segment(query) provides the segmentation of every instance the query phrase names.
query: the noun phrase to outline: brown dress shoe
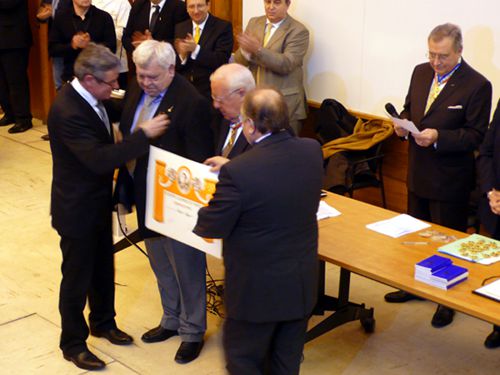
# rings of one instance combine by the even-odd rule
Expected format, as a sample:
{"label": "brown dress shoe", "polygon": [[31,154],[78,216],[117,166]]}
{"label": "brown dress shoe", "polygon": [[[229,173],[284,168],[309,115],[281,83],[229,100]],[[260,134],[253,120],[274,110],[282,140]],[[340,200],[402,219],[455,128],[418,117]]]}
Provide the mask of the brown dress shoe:
{"label": "brown dress shoe", "polygon": [[144,333],[141,338],[143,342],[150,343],[152,343],[164,341],[170,338],[171,337],[179,335],[177,334],[179,333],[175,330],[164,329],[160,324],[159,326],[152,329]]}
{"label": "brown dress shoe", "polygon": [[69,355],[63,354],[64,358],[69,361],[73,362],[77,367],[88,370],[99,370],[105,367],[106,365],[105,363],[91,352],[89,350],[85,350],[85,351],[78,353],[74,355]]}
{"label": "brown dress shoe", "polygon": [[105,338],[113,344],[118,345],[128,345],[132,343],[133,342],[133,338],[131,336],[117,328],[113,328],[106,331],[95,331],[91,333],[93,336],[97,337],[101,337]]}

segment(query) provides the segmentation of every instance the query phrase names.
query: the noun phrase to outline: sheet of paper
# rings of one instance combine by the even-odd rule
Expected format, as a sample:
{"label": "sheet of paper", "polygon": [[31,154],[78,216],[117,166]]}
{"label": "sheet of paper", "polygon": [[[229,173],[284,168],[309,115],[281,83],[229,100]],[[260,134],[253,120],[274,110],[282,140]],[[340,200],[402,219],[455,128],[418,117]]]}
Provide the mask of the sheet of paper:
{"label": "sheet of paper", "polygon": [[391,116],[391,120],[392,119],[394,123],[398,124],[398,125],[412,133],[417,134],[421,133],[420,132],[417,128],[413,122],[406,119],[399,119]]}
{"label": "sheet of paper", "polygon": [[325,202],[321,200],[318,208],[317,215],[317,219],[318,221],[326,218],[338,216],[341,214],[340,212]]}
{"label": "sheet of paper", "polygon": [[500,280],[496,280],[496,281],[490,283],[475,290],[474,292],[493,299],[497,301],[500,301]]}
{"label": "sheet of paper", "polygon": [[192,232],[197,220],[199,209],[207,204],[212,197],[218,180],[217,175],[211,172],[209,166],[198,163],[158,148],[151,145],[150,149],[147,181],[146,212],[145,223],[148,228],[164,235],[170,237],[216,257],[222,258],[222,239],[203,239]]}
{"label": "sheet of paper", "polygon": [[405,214],[401,214],[390,219],[381,221],[366,225],[367,228],[382,234],[395,238],[430,227],[430,225],[409,215]]}

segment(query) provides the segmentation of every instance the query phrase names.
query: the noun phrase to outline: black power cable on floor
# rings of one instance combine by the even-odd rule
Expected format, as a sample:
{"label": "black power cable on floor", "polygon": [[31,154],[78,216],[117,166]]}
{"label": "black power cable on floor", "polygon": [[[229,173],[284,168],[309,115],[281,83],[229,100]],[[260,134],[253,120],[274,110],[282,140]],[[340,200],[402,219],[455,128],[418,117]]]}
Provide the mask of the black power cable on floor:
{"label": "black power cable on floor", "polygon": [[[207,296],[206,308],[208,313],[224,318],[223,299],[224,287],[223,282],[224,284],[224,279],[214,279],[211,274],[207,265],[206,268],[206,298]],[[120,217],[119,213],[117,212],[118,225],[122,234],[127,241],[141,252],[144,256],[148,257],[147,253],[138,245],[129,238],[123,227]]]}

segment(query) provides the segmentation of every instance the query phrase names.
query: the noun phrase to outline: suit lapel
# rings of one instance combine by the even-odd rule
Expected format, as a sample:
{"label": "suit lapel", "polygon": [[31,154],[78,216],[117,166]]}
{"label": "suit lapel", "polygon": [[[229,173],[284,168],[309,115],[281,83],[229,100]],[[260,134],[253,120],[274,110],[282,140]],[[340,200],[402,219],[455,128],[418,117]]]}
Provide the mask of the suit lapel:
{"label": "suit lapel", "polygon": [[130,134],[130,130],[132,126],[134,119],[135,113],[139,102],[142,96],[142,91],[135,80],[130,84],[126,94],[130,96],[125,101],[126,106],[124,109],[124,114],[122,117],[123,120],[120,125],[121,131],[125,134]]}
{"label": "suit lapel", "polygon": [[290,20],[290,16],[287,16],[280,26],[273,34],[269,40],[266,46],[266,48],[270,48],[275,44],[283,39],[286,34],[286,33],[290,27],[291,22]]}
{"label": "suit lapel", "polygon": [[455,72],[453,74],[448,81],[445,86],[436,98],[425,115],[424,117],[431,113],[434,109],[439,107],[453,92],[455,92],[463,80],[464,70],[465,66],[465,62],[463,60],[461,67]]}
{"label": "suit lapel", "polygon": [[[91,120],[90,124],[95,127],[97,131],[101,132],[101,134],[112,141],[113,141],[113,135],[108,132],[106,126],[94,109],[72,86],[68,83],[76,99],[81,103],[80,107],[86,111],[86,116]],[[110,129],[110,130],[112,134],[112,129]]]}
{"label": "suit lapel", "polygon": [[224,144],[225,141],[229,132],[229,126],[230,122],[228,120],[224,119],[221,122],[219,136],[218,143],[216,151],[217,155],[221,155]]}
{"label": "suit lapel", "polygon": [[214,20],[212,15],[209,15],[206,23],[205,24],[204,28],[199,40],[199,44],[200,46],[204,46],[206,44],[207,40],[210,36],[211,35],[214,24]]}

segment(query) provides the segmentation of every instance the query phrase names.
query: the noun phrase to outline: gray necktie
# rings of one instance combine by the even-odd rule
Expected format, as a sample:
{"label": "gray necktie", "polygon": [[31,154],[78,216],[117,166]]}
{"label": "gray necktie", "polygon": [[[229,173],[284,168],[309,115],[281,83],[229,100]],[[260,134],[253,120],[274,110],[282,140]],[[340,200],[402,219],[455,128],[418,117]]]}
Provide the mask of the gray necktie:
{"label": "gray necktie", "polygon": [[99,116],[105,125],[107,130],[110,135],[111,133],[111,128],[108,116],[105,108],[101,101],[98,101],[97,106],[97,108],[99,112]]}

